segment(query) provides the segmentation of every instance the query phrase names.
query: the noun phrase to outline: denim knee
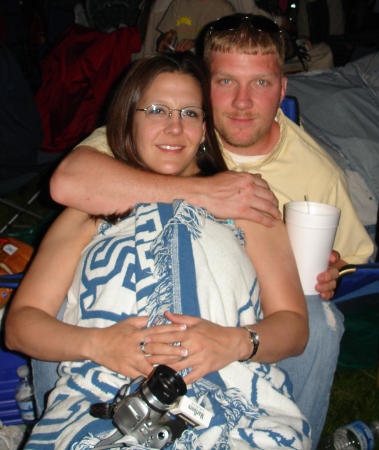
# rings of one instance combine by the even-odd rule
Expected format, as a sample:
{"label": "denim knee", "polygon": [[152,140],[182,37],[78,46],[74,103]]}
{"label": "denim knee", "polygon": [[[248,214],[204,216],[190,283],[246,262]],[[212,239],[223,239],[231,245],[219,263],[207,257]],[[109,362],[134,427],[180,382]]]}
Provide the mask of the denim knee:
{"label": "denim knee", "polygon": [[330,351],[334,351],[339,348],[340,341],[344,332],[343,315],[333,303],[329,301],[324,301],[319,298],[307,301],[308,306],[310,330],[310,337],[309,341],[324,353]]}

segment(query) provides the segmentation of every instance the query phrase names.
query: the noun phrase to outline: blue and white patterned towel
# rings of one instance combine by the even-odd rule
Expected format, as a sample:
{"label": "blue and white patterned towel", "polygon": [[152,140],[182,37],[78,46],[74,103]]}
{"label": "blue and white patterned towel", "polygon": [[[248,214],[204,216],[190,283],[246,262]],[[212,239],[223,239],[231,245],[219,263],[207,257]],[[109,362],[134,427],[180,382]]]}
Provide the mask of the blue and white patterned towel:
{"label": "blue and white patterned towel", "polygon": [[[64,321],[84,327],[107,327],[133,315],[148,314],[151,326],[167,311],[198,316],[225,326],[237,326],[254,323],[263,317],[259,301],[259,289],[253,267],[241,244],[241,233],[232,226],[215,220],[201,208],[195,208],[183,201],[174,204],[142,204],[137,206],[133,214],[114,225],[103,223],[94,239],[84,250],[68,295],[68,302]],[[210,374],[188,387],[188,395],[214,414],[209,428],[202,430],[188,429],[168,448],[182,450],[205,449],[260,449],[267,450],[281,448],[310,449],[310,432],[308,424],[291,398],[291,385],[285,374],[273,365],[235,362],[219,371]],[[121,386],[131,380],[90,361],[62,362],[59,370],[61,377],[49,398],[47,412],[34,430],[26,449],[41,450],[59,449],[82,450],[90,449],[103,438],[114,432],[113,422],[93,418],[88,414],[91,403],[112,401]]]}

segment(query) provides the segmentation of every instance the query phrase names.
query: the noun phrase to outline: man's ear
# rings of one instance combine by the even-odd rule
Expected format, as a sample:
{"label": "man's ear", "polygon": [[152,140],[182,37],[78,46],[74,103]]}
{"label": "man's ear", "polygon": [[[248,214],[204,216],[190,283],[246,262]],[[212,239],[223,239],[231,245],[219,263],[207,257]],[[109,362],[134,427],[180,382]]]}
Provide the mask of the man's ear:
{"label": "man's ear", "polygon": [[282,83],[281,92],[281,101],[283,100],[286,95],[287,82],[288,80],[284,75],[282,78],[281,85]]}

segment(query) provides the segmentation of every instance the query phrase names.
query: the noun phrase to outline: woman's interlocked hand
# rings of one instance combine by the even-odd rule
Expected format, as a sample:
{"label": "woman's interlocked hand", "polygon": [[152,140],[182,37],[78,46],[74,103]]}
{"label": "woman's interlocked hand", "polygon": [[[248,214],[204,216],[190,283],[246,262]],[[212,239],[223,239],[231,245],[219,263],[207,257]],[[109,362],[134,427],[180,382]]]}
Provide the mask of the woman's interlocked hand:
{"label": "woman's interlocked hand", "polygon": [[[240,359],[240,352],[243,347],[242,343],[246,344],[246,331],[240,328],[221,326],[207,320],[192,316],[175,314],[168,312],[164,314],[173,324],[184,325],[182,330],[158,333],[149,335],[145,338],[146,348],[151,355],[147,358],[151,364],[155,364],[160,363],[158,354],[164,353],[166,348],[171,355],[174,353],[182,358],[169,364],[175,371],[180,371],[184,369],[191,368],[191,372],[183,378],[188,385],[207,374],[221,369],[236,360]],[[179,346],[169,345],[175,342],[180,342]]]}

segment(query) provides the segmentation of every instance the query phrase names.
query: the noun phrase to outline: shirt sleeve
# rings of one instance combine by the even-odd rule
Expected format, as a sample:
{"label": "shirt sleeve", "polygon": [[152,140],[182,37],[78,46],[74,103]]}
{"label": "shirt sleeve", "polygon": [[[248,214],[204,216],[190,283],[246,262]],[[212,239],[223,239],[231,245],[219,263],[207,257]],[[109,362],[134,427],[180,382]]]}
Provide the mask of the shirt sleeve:
{"label": "shirt sleeve", "polygon": [[75,148],[82,146],[88,146],[92,147],[101,153],[106,154],[113,157],[113,155],[108,144],[107,140],[106,131],[106,127],[104,126],[94,130],[88,137],[78,144]]}

